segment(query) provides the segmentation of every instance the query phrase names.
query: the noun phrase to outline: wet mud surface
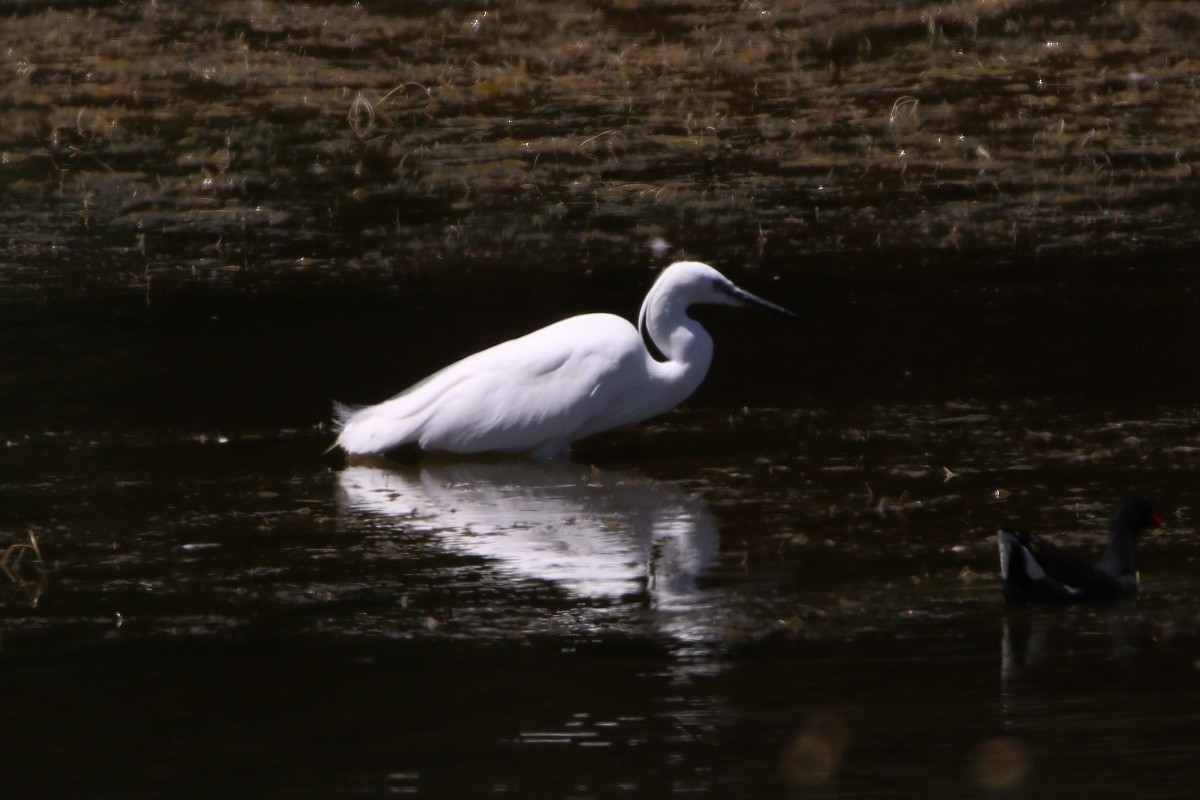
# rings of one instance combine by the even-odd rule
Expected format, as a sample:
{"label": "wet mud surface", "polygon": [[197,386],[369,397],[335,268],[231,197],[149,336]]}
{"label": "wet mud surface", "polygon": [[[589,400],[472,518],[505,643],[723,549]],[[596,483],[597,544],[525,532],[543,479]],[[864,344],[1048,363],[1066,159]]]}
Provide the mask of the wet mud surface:
{"label": "wet mud surface", "polygon": [[[1184,797],[1200,780],[1194,731],[1200,616],[1196,483],[1200,444],[1195,205],[1198,13],[1191,3],[611,3],[14,3],[0,13],[0,549],[0,672],[6,692],[0,786],[5,796],[142,797],[841,797]],[[633,316],[657,269],[681,254],[711,262],[744,287],[800,313],[802,328],[728,309],[697,312],[717,341],[713,371],[689,403],[657,420],[580,443],[569,465],[431,459],[350,466],[328,448],[330,401],[376,402],[460,356],[570,314],[602,310]],[[1110,510],[1134,490],[1149,495],[1169,524],[1140,542],[1138,601],[1094,608],[1007,609],[1000,599],[995,527],[1028,526],[1085,555],[1100,550]]]}

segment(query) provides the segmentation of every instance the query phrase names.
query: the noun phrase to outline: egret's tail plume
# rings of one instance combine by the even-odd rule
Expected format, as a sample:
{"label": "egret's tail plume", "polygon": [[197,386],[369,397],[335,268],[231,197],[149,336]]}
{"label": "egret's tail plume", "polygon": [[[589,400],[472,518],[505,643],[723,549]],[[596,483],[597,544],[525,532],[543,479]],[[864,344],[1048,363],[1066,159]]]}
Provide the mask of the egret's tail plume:
{"label": "egret's tail plume", "polygon": [[333,427],[335,432],[339,433],[339,437],[327,449],[325,453],[331,452],[342,444],[342,437],[340,435],[345,428],[350,419],[362,407],[352,406],[335,401],[333,405],[333,412],[334,422]]}
{"label": "egret's tail plume", "polygon": [[335,401],[333,405],[334,427],[337,432],[341,432],[351,417],[363,407],[361,406],[353,406]]}
{"label": "egret's tail plume", "polygon": [[334,407],[334,422],[338,435],[335,445],[343,449],[350,455],[380,454],[411,441],[412,426],[404,424],[405,420],[392,414],[387,403],[363,407],[355,407],[337,403]]}

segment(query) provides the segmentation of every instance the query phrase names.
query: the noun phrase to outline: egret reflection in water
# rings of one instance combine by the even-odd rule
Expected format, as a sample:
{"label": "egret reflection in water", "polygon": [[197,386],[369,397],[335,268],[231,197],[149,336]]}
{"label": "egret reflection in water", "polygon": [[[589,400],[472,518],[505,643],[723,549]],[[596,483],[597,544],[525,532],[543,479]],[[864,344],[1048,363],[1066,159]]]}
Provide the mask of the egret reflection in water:
{"label": "egret reflection in water", "polygon": [[713,594],[702,589],[697,580],[715,563],[720,548],[717,521],[704,501],[674,486],[656,482],[635,473],[598,471],[578,466],[515,462],[427,465],[414,469],[349,466],[340,473],[339,507],[344,517],[367,515],[353,524],[369,526],[380,520],[395,528],[431,534],[446,549],[487,559],[500,580],[548,580],[575,597],[602,604],[644,599],[657,630],[683,642],[712,639],[720,615]]}

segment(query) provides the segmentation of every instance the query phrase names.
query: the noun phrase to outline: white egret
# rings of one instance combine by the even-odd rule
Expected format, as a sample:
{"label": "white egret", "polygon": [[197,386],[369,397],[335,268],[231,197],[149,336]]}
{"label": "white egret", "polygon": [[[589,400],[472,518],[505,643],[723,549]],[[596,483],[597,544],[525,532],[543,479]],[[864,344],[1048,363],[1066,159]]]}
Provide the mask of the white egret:
{"label": "white egret", "polygon": [[380,404],[357,408],[334,404],[339,434],[335,444],[351,455],[379,454],[413,442],[424,450],[464,454],[490,452],[527,454],[539,461],[565,457],[572,442],[606,430],[643,421],[674,408],[698,388],[712,363],[713,341],[704,328],[687,314],[691,305],[704,304],[758,307],[795,320],[795,315],[736,286],[712,267],[698,262],[676,262],[663,271],[643,301],[636,328],[620,316],[600,312],[574,316],[464,358]]}

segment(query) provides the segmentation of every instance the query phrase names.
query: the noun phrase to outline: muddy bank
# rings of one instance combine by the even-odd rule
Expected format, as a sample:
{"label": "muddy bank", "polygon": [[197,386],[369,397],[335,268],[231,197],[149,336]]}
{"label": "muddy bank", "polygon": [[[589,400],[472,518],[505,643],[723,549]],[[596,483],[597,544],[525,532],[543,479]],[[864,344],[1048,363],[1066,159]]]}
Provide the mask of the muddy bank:
{"label": "muddy bank", "polygon": [[1189,3],[965,2],[932,7],[925,3],[696,3],[614,0],[602,3],[514,2],[467,4],[23,3],[10,7],[0,31],[0,173],[8,191],[0,225],[0,282],[23,292],[95,284],[134,291],[181,282],[272,283],[293,275],[380,274],[459,264],[648,262],[650,243],[714,260],[779,266],[835,258],[881,264],[1042,259],[1051,269],[1061,258],[1111,255],[1141,258],[1194,246],[1196,117],[1200,99],[1193,52],[1200,12]]}

